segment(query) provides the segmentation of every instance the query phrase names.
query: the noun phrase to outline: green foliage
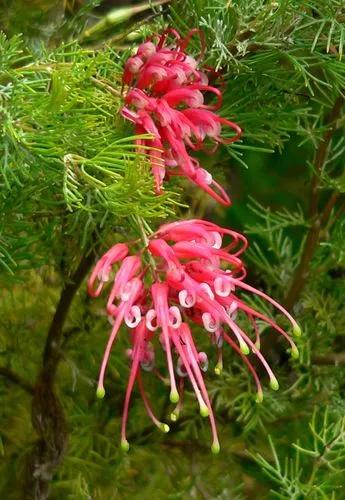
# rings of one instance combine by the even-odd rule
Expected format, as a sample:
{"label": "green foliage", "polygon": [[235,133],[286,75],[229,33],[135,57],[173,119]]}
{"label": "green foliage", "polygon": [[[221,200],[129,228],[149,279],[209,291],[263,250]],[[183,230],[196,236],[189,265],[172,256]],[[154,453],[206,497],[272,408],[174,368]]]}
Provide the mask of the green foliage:
{"label": "green foliage", "polygon": [[[268,476],[278,487],[274,492],[277,499],[290,499],[309,498],[313,499],[324,498],[335,498],[343,487],[342,476],[345,470],[345,446],[345,418],[337,415],[330,417],[328,407],[322,412],[314,411],[312,420],[309,424],[309,436],[305,436],[303,441],[311,442],[304,447],[297,443],[293,443],[295,450],[295,457],[282,463],[271,438],[269,440],[273,457],[273,464],[260,455],[256,455],[256,460]],[[317,475],[319,480],[319,484],[313,484]]]}
{"label": "green foliage", "polygon": [[[3,61],[0,77],[0,100],[2,119],[2,139],[0,144],[2,183],[0,202],[1,265],[8,270],[17,264],[21,269],[26,268],[25,259],[43,264],[39,255],[52,249],[58,228],[64,225],[66,231],[78,231],[84,247],[93,232],[108,219],[115,217],[119,226],[119,219],[129,214],[138,214],[150,220],[173,215],[178,203],[178,195],[168,190],[159,198],[154,194],[150,165],[146,155],[135,152],[135,137],[119,115],[123,100],[120,92],[121,64],[119,56],[111,48],[96,52],[81,48],[74,42],[63,45],[52,52],[45,51],[38,60],[29,54],[23,56],[23,44],[18,36],[10,40],[2,36],[0,49]],[[35,243],[38,239],[46,247],[40,251]],[[29,223],[33,230],[29,236],[24,229]],[[19,237],[14,241],[11,236],[14,232]]]}
{"label": "green foliage", "polygon": [[255,0],[231,2],[224,0],[186,0],[171,6],[171,22],[185,34],[191,26],[200,27],[206,34],[208,50],[206,64],[223,70],[227,85],[222,114],[228,118],[234,118],[245,129],[245,144],[232,145],[231,154],[236,159],[242,162],[243,148],[250,146],[259,152],[274,148],[282,148],[284,142],[293,134],[301,136],[301,142],[310,141],[315,144],[322,133],[322,126],[318,123],[320,106],[328,107],[332,105],[335,96],[345,88],[343,53],[345,38],[343,1],[304,2],[301,9],[301,2],[281,0],[277,2]]}

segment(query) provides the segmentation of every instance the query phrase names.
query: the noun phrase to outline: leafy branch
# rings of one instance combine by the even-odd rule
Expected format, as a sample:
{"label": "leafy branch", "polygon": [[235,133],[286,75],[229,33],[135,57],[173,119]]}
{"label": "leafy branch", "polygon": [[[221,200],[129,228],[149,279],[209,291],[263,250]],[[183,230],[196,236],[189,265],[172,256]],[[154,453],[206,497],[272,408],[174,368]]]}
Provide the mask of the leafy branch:
{"label": "leafy branch", "polygon": [[303,498],[330,498],[329,494],[334,495],[337,488],[337,478],[344,472],[345,458],[345,421],[344,417],[335,420],[330,418],[328,406],[326,407],[319,418],[318,412],[315,410],[309,426],[309,438],[312,442],[312,446],[302,446],[298,443],[294,443],[295,455],[282,463],[273,441],[270,435],[268,438],[273,458],[273,463],[259,454],[252,456],[263,469],[266,475],[278,488],[273,490],[275,497],[283,500]]}
{"label": "leafy branch", "polygon": [[4,378],[11,383],[14,384],[22,389],[28,393],[32,395],[34,393],[34,389],[32,385],[21,377],[16,373],[12,370],[6,367],[2,366],[0,366],[0,377]]}
{"label": "leafy branch", "polygon": [[289,289],[285,301],[285,305],[290,310],[298,300],[303,290],[308,278],[312,258],[319,241],[320,233],[322,229],[322,216],[329,215],[337,199],[336,195],[332,194],[326,207],[323,215],[319,213],[318,207],[320,196],[320,178],[327,156],[333,135],[337,128],[337,121],[342,112],[344,101],[343,96],[339,96],[325,120],[325,124],[327,128],[322,141],[315,153],[314,164],[314,172],[311,183],[311,188],[309,210],[311,225],[306,238],[300,261],[296,269]]}
{"label": "leafy branch", "polygon": [[61,357],[61,345],[63,341],[63,328],[74,297],[88,272],[94,260],[94,252],[90,251],[82,257],[77,268],[64,285],[48,332],[42,359],[42,365],[35,384],[32,405],[32,423],[39,438],[28,458],[23,487],[26,497],[41,500],[48,498],[51,479],[56,469],[63,457],[67,442],[67,431],[64,411],[55,389],[57,368]]}

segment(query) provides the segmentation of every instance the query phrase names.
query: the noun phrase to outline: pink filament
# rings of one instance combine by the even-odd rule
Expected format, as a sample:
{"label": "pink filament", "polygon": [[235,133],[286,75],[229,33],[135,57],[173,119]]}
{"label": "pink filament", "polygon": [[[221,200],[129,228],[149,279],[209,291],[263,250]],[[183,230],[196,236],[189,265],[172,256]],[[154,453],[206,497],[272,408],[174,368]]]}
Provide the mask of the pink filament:
{"label": "pink filament", "polygon": [[142,331],[145,327],[143,320],[137,329],[137,334],[139,338],[134,347],[132,356],[133,360],[131,368],[125,396],[124,407],[122,416],[121,435],[122,441],[126,441],[126,425],[127,423],[129,406],[131,395],[137,374],[140,361],[140,351],[143,343],[142,338]]}
{"label": "pink filament", "polygon": [[142,372],[138,371],[137,376],[138,384],[140,393],[143,400],[146,411],[148,415],[154,424],[159,428],[161,428],[162,423],[160,422],[154,414],[149,402],[149,401],[146,395],[143,385],[141,373]]}

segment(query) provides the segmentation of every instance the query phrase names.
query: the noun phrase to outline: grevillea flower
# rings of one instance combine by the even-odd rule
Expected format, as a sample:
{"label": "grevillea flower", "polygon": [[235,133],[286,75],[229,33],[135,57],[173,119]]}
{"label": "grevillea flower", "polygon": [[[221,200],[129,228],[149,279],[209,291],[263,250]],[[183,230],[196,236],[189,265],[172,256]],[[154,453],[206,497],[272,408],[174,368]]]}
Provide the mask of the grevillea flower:
{"label": "grevillea flower", "polygon": [[[203,220],[187,220],[163,225],[149,238],[147,246],[131,256],[127,245],[118,244],[111,248],[99,261],[89,280],[88,292],[95,297],[101,294],[105,283],[109,281],[112,266],[114,276],[107,303],[107,312],[113,326],[105,351],[100,372],[97,393],[99,397],[104,397],[104,376],[112,347],[122,324],[126,325],[130,347],[127,352],[130,363],[130,371],[124,404],[121,434],[121,446],[126,451],[129,446],[126,437],[126,428],[131,394],[136,381],[147,412],[155,425],[165,432],[169,430],[168,425],[159,421],[154,414],[143,384],[142,370],[158,373],[154,367],[157,348],[161,347],[166,358],[167,370],[170,386],[170,400],[177,405],[171,414],[172,421],[177,419],[181,410],[185,380],[189,380],[200,408],[201,415],[209,418],[213,436],[212,449],[215,453],[220,450],[214,415],[203,375],[208,369],[208,355],[199,351],[192,329],[207,334],[217,353],[214,369],[216,374],[220,374],[222,369],[222,349],[226,344],[236,351],[246,364],[256,382],[258,402],[263,399],[263,390],[255,368],[247,356],[250,352],[257,357],[266,371],[273,389],[278,389],[278,381],[260,350],[260,334],[257,320],[267,324],[286,339],[294,357],[298,356],[297,348],[286,331],[268,316],[249,305],[243,296],[247,293],[262,297],[290,321],[294,334],[299,335],[300,330],[296,322],[281,305],[261,291],[254,288],[245,282],[246,273],[241,256],[247,246],[247,239],[239,233]],[[243,328],[243,317],[248,317],[251,328],[249,332]]]}
{"label": "grevillea flower", "polygon": [[[136,144],[145,152],[149,152],[157,195],[161,193],[164,179],[167,175],[182,175],[204,190],[221,204],[230,205],[230,200],[223,188],[213,179],[211,174],[201,167],[198,160],[189,153],[208,148],[209,152],[214,152],[219,143],[231,143],[241,136],[241,127],[213,112],[221,107],[222,95],[219,89],[210,85],[206,72],[199,69],[199,63],[205,51],[205,42],[202,32],[196,29],[191,30],[185,39],[181,39],[177,31],[170,28],[159,37],[158,42],[148,41],[140,45],[135,55],[127,60],[123,77],[123,83],[129,86],[125,99],[125,105],[122,110],[123,117],[134,123],[136,133],[140,135],[148,133],[152,135],[152,139],[139,139]],[[201,44],[201,54],[198,61],[185,51],[193,34],[199,35]],[[222,126],[230,127],[236,134],[226,139],[221,136]],[[217,98],[215,104],[205,104],[205,94],[213,95]],[[166,44],[169,34],[175,39],[172,44]],[[207,144],[207,140],[212,144],[211,149]]]}

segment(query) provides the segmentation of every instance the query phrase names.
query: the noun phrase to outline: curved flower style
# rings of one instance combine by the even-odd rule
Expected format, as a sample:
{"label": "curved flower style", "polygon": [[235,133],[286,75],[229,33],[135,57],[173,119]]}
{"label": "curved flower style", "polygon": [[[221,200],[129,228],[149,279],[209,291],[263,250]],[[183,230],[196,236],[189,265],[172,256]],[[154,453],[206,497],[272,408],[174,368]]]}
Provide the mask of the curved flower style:
{"label": "curved flower style", "polygon": [[[258,401],[262,401],[263,395],[261,383],[254,367],[246,356],[251,352],[259,359],[268,374],[272,389],[278,389],[278,383],[268,363],[260,351],[260,334],[256,321],[260,320],[274,329],[289,342],[292,356],[298,356],[297,348],[286,331],[270,318],[248,305],[242,297],[242,293],[246,292],[260,296],[281,312],[290,321],[294,334],[299,335],[301,330],[289,313],[273,299],[245,282],[246,271],[240,257],[248,245],[246,238],[238,233],[203,220],[188,220],[162,225],[149,240],[146,248],[133,255],[128,255],[128,245],[118,244],[111,248],[98,262],[88,284],[88,292],[94,297],[100,295],[104,285],[109,279],[111,266],[118,265],[108,298],[107,311],[113,326],[106,348],[100,372],[97,393],[99,397],[104,397],[104,377],[111,349],[122,323],[128,327],[131,347],[127,352],[131,365],[122,418],[121,445],[125,451],[129,448],[126,436],[126,426],[131,395],[135,381],[137,381],[146,410],[155,425],[166,433],[170,428],[156,418],[144,389],[141,371],[152,371],[155,363],[155,351],[159,345],[164,349],[170,382],[170,400],[177,405],[171,416],[172,421],[177,419],[181,409],[182,396],[185,380],[189,379],[198,402],[201,415],[209,417],[213,436],[212,451],[216,453],[220,450],[214,416],[203,376],[208,367],[208,355],[199,351],[191,330],[193,324],[203,329],[217,349],[218,355],[214,370],[218,375],[222,369],[222,349],[224,344],[230,345],[243,359],[254,378],[257,388]],[[242,316],[246,316],[252,325],[255,339],[238,324]]]}
{"label": "curved flower style", "polygon": [[[230,205],[230,199],[224,190],[188,151],[206,150],[204,143],[207,138],[215,143],[209,151],[214,152],[219,143],[232,143],[240,137],[241,129],[238,125],[214,113],[221,105],[222,96],[220,90],[209,85],[207,74],[198,69],[199,61],[184,52],[193,34],[199,34],[201,45],[201,59],[205,50],[205,42],[202,32],[196,29],[191,30],[185,39],[181,39],[176,30],[170,29],[163,33],[156,44],[150,40],[140,45],[135,56],[129,58],[126,63],[122,82],[130,86],[125,98],[125,105],[122,110],[123,117],[134,123],[137,135],[148,133],[154,138],[137,140],[137,145],[150,155],[152,169],[155,180],[155,189],[157,194],[161,193],[164,179],[167,175],[184,175],[223,205]],[[221,137],[222,126],[226,126],[235,131],[235,135],[227,139]],[[204,99],[205,93],[215,94],[216,104],[205,104]],[[166,41],[170,33],[175,39],[174,44],[166,46]]]}

